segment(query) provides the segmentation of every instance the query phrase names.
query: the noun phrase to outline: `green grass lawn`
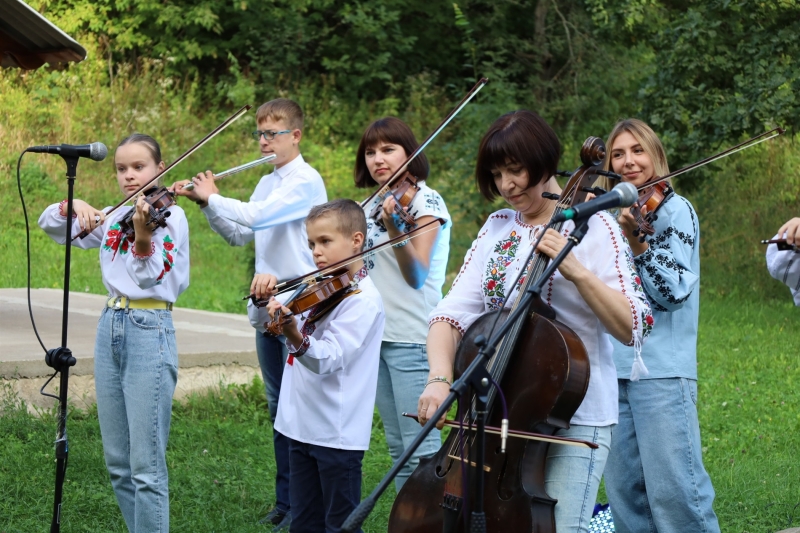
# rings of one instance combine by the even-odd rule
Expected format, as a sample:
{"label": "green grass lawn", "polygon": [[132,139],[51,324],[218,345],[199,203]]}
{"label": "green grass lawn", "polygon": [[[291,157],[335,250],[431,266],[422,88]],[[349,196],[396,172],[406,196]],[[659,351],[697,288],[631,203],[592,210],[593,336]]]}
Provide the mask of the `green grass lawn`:
{"label": "green grass lawn", "polygon": [[[700,400],[699,407],[705,461],[717,493],[716,508],[723,532],[769,533],[800,524],[800,470],[795,454],[800,445],[800,399],[798,395],[800,338],[792,331],[799,311],[787,302],[751,302],[706,299],[702,305],[699,347]],[[272,458],[271,429],[260,382],[249,386],[224,388],[175,405],[168,457],[170,472],[172,531],[230,532],[267,531],[256,521],[268,511],[273,500],[274,463]],[[45,531],[50,521],[54,485],[53,438],[56,423],[49,412],[37,418],[6,401],[0,421],[0,533]],[[100,436],[95,412],[73,412],[69,420],[70,462],[64,489],[63,532],[100,532],[125,531],[103,463]],[[390,466],[380,420],[375,417],[372,444],[364,459],[364,494],[368,494]],[[384,532],[393,494],[386,494],[365,526],[367,532]]]}

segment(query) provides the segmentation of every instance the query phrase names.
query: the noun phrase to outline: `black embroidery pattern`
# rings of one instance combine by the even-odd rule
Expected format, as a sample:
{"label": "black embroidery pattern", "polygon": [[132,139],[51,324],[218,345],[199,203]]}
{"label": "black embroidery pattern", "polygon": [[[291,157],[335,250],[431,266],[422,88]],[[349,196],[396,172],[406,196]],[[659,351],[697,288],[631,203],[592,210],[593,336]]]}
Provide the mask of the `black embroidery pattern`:
{"label": "black embroidery pattern", "polygon": [[[667,299],[671,298],[671,291],[666,281],[650,263],[648,263],[643,265],[644,268],[648,276],[656,287],[660,294]],[[661,312],[668,312],[668,309],[662,306],[648,296],[648,299],[653,310]]]}
{"label": "black embroidery pattern", "polygon": [[[661,254],[657,253],[659,248],[666,251],[671,250],[670,241],[675,237],[684,245],[694,248],[696,243],[697,223],[693,209],[690,203],[682,197],[672,196],[666,200],[668,201],[678,198],[687,204],[692,223],[692,234],[684,233],[671,224],[648,240],[650,247],[647,252],[636,258],[635,262],[638,268],[643,270],[656,288],[664,301],[668,302],[673,305],[679,305],[683,303],[691,296],[692,292],[681,298],[676,298],[666,279],[658,272],[655,263],[664,269],[675,271],[678,276],[683,276],[687,269],[677,264],[669,253]],[[661,312],[669,312],[668,309],[654,301],[647,295],[653,310]]]}
{"label": "black embroidery pattern", "polygon": [[673,226],[669,226],[664,231],[649,239],[650,246],[666,249],[670,249],[669,240],[673,235],[677,236],[683,243],[689,246],[694,247],[695,240],[693,236],[678,230]]}
{"label": "black embroidery pattern", "polygon": [[688,209],[691,219],[693,228],[693,234],[695,235],[698,233],[696,220],[694,210],[690,202],[681,196],[680,198],[686,205]]}

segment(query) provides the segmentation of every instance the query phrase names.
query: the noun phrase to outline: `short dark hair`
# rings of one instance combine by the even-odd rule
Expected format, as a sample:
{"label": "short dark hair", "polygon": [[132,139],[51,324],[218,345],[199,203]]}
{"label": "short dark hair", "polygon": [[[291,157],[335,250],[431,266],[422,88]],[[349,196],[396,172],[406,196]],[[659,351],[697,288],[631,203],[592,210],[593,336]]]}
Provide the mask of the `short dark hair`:
{"label": "short dark hair", "polygon": [[[405,151],[408,157],[420,146],[409,126],[403,121],[395,117],[385,117],[375,121],[369,125],[362,136],[357,152],[354,174],[355,185],[360,188],[369,188],[377,185],[368,170],[365,157],[366,150],[377,145],[381,142],[400,145]],[[429,163],[425,154],[421,153],[409,164],[408,171],[419,180],[426,180],[429,174]]]}
{"label": "short dark hair", "polygon": [[134,133],[126,137],[118,144],[118,148],[124,145],[136,143],[144,144],[147,148],[156,164],[157,165],[162,162],[162,157],[159,143],[152,137],[148,135],[139,133]]}
{"label": "short dark hair", "polygon": [[362,207],[356,202],[350,199],[339,198],[313,207],[310,211],[306,219],[306,224],[325,217],[333,217],[337,224],[337,229],[341,234],[349,237],[360,231],[364,237],[364,241],[366,244],[367,227],[366,216]]}
{"label": "short dark hair", "polygon": [[517,110],[499,117],[490,127],[481,140],[476,165],[475,176],[481,194],[489,201],[500,195],[492,174],[493,170],[512,163],[520,164],[528,173],[528,187],[535,186],[543,180],[556,174],[561,151],[561,146],[557,136],[551,127],[536,113],[526,110]]}

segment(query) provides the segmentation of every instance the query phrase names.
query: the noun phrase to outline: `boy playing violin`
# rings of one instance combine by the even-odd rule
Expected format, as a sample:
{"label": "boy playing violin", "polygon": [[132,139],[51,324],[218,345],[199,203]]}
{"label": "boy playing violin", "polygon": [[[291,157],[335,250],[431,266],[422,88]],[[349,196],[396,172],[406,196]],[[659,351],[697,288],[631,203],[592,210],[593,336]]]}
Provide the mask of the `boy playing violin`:
{"label": "boy playing violin", "polygon": [[[299,146],[302,136],[304,117],[301,107],[290,99],[278,98],[260,106],[256,113],[257,129],[253,134],[263,156],[275,155],[273,173],[263,176],[247,203],[221,196],[210,171],[193,177],[194,190],[188,191],[182,188],[189,180],[174,183],[170,188],[177,194],[188,197],[198,203],[213,230],[234,247],[255,241],[255,273],[272,273],[283,279],[291,279],[314,269],[312,257],[305,245],[306,237],[304,220],[311,208],[327,201],[325,186],[318,172],[302,159]],[[267,313],[249,303],[247,308],[251,323],[256,329],[256,347],[272,421],[276,418],[282,373],[287,357],[283,339],[266,335],[263,326]],[[290,524],[288,439],[275,430],[273,436],[277,471],[276,480],[276,505],[261,522],[276,525],[274,531],[285,531]]]}
{"label": "boy playing violin", "polygon": [[[273,297],[267,307],[271,317],[280,309],[286,322],[282,327],[290,355],[283,372],[282,389],[275,428],[290,439],[290,501],[292,512],[291,532],[338,532],[344,521],[358,503],[361,495],[361,469],[364,452],[369,446],[385,317],[381,296],[367,273],[362,258],[347,265],[353,282],[336,306],[323,301],[297,317]],[[362,252],[367,229],[365,215],[358,203],[345,199],[339,199],[312,208],[306,220],[308,243],[317,268],[324,268]],[[258,299],[273,296],[277,278],[271,274],[259,274],[253,279],[252,291]]]}

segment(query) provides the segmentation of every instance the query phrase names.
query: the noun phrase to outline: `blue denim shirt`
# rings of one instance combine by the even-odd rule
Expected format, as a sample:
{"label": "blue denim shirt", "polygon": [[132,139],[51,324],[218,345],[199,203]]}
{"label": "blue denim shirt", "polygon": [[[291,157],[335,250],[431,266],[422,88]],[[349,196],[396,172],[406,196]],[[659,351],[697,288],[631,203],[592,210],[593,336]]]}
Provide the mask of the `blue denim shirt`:
{"label": "blue denim shirt", "polygon": [[[682,377],[697,380],[697,364],[696,353],[699,307],[699,282],[700,268],[699,245],[699,222],[691,203],[681,196],[674,194],[665,201],[657,212],[658,218],[653,224],[656,233],[647,239],[649,249],[634,259],[636,267],[653,312],[654,325],[651,333],[642,347],[642,358],[649,372],[643,379]],[[633,348],[624,346],[613,338],[614,356],[618,379],[629,379],[634,358]]]}

